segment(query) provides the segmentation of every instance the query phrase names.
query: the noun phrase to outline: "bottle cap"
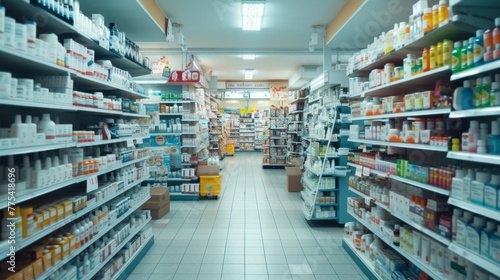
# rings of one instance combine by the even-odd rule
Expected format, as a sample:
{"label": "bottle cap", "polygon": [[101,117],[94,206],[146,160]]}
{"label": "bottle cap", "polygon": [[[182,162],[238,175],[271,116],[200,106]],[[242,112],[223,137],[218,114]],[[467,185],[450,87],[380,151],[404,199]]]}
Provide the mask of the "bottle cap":
{"label": "bottle cap", "polygon": [[460,179],[465,177],[467,174],[467,170],[463,169],[457,169],[455,172],[455,177],[460,178]]}
{"label": "bottle cap", "polygon": [[471,86],[471,81],[469,80],[464,80],[463,85],[464,88],[470,88]]}
{"label": "bottle cap", "polygon": [[475,37],[470,37],[469,40],[469,45],[472,45],[475,39]]}
{"label": "bottle cap", "polygon": [[476,173],[476,178],[475,180],[482,183],[488,183],[491,179],[491,173],[483,171],[480,171]]}
{"label": "bottle cap", "polygon": [[492,90],[500,90],[500,81],[498,82],[493,82],[492,85]]}
{"label": "bottle cap", "polygon": [[486,76],[482,78],[482,83],[483,85],[487,85],[491,84],[491,78],[490,76]]}
{"label": "bottle cap", "polygon": [[454,48],[461,48],[462,47],[462,43],[459,41],[458,41],[454,43]]}
{"label": "bottle cap", "polygon": [[458,208],[454,208],[453,211],[453,215],[456,216],[461,217],[463,214],[463,209]]}
{"label": "bottle cap", "polygon": [[468,211],[464,211],[463,216],[466,220],[471,220],[473,217],[473,213]]}
{"label": "bottle cap", "polygon": [[498,186],[500,185],[500,175],[496,174],[493,174],[491,177],[491,179],[490,184]]}
{"label": "bottle cap", "polygon": [[424,14],[432,13],[432,8],[428,8],[430,7],[424,9]]}
{"label": "bottle cap", "polygon": [[492,121],[491,128],[491,135],[499,135],[500,133],[499,121]]}
{"label": "bottle cap", "polygon": [[470,128],[478,128],[479,126],[479,121],[475,120],[471,120],[470,123]]}
{"label": "bottle cap", "polygon": [[474,169],[471,169],[471,168],[467,170],[467,174],[466,176],[471,179],[474,180],[475,178],[475,173]]}
{"label": "bottle cap", "polygon": [[496,73],[498,74],[495,74],[495,80],[496,82],[500,82],[500,73]]}
{"label": "bottle cap", "polygon": [[476,87],[481,86],[483,81],[483,79],[479,77],[479,78],[476,79]]}
{"label": "bottle cap", "polygon": [[484,227],[485,223],[486,225],[486,221],[485,217],[481,216],[476,216],[478,215],[474,216],[474,224],[480,226],[480,227]]}
{"label": "bottle cap", "polygon": [[476,30],[476,37],[479,37],[483,35],[484,34],[484,30],[483,29],[480,29]]}
{"label": "bottle cap", "polygon": [[447,0],[440,0],[439,3],[439,5],[447,5]]}

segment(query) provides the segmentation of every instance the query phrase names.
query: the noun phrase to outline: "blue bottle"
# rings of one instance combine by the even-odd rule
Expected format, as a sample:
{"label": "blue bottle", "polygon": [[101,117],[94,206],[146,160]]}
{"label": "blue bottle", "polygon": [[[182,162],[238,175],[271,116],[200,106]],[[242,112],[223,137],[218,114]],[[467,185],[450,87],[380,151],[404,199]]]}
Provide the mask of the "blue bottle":
{"label": "blue bottle", "polygon": [[475,107],[475,97],[473,89],[471,87],[471,81],[469,80],[464,80],[461,98],[462,100],[462,109],[465,110],[470,109],[474,109]]}

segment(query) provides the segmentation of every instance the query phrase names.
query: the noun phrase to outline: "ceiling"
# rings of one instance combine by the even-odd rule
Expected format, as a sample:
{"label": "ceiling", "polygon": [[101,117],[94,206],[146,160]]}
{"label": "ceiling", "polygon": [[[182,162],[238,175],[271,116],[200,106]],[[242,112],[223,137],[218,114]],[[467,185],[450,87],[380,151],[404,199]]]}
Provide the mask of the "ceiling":
{"label": "ceiling", "polygon": [[[241,30],[241,2],[237,0],[187,0],[179,1],[155,0],[169,20],[183,26],[179,28],[174,27],[174,35],[180,30],[183,34],[188,47],[187,54],[193,54],[204,70],[209,71],[220,80],[244,80],[244,68],[254,68],[254,80],[288,80],[301,65],[323,65],[323,52],[319,45],[314,52],[309,52],[309,39],[314,30],[313,25],[328,25],[344,4],[345,0],[315,0],[311,1],[297,0],[267,0],[261,30],[254,32]],[[181,50],[178,42],[166,43],[165,39],[158,41],[150,40],[144,36],[146,40],[139,42],[142,50],[146,55],[179,55]],[[241,56],[246,53],[256,54],[255,61],[244,61]],[[346,61],[349,56],[344,52],[341,61]],[[336,61],[336,54],[331,61]]]}

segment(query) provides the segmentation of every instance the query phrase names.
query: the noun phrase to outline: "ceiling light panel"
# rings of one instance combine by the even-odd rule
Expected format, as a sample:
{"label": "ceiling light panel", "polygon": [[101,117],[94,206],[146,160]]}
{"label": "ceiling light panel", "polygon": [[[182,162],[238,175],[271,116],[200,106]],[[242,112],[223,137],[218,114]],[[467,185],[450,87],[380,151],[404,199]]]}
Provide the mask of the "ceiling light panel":
{"label": "ceiling light panel", "polygon": [[253,54],[243,54],[242,58],[244,59],[242,60],[253,60],[255,59],[255,55]]}
{"label": "ceiling light panel", "polygon": [[245,69],[245,79],[248,80],[253,79],[253,74],[254,70],[252,69]]}
{"label": "ceiling light panel", "polygon": [[259,31],[261,28],[262,19],[265,5],[265,1],[259,0],[251,1],[253,0],[242,0],[242,22],[243,20],[242,29],[245,31]]}

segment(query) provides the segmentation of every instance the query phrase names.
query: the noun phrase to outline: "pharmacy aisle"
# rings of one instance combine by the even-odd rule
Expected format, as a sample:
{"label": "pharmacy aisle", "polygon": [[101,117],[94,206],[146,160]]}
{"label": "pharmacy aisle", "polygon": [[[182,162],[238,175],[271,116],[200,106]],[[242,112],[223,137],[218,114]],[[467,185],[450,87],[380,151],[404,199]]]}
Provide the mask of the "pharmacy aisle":
{"label": "pharmacy aisle", "polygon": [[133,280],[152,279],[232,279],[363,279],[367,279],[342,247],[343,228],[321,227],[310,227],[300,211],[302,203],[299,193],[288,193],[285,187],[287,178],[283,169],[262,169],[259,153],[245,153],[225,158],[226,167],[222,172],[224,189],[219,200],[203,201],[172,201],[170,212],[152,225],[155,236],[155,245],[144,258],[128,279]]}

